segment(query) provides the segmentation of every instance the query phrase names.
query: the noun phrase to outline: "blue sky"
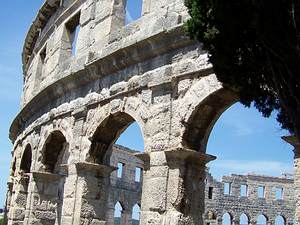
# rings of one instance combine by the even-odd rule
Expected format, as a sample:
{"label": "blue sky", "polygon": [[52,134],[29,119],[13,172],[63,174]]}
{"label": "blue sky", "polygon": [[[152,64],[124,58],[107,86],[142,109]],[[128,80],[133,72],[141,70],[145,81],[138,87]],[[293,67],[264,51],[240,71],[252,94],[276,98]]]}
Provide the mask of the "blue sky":
{"label": "blue sky", "polygon": [[[209,164],[210,170],[216,177],[220,177],[225,174],[254,172],[259,174],[278,175],[282,172],[291,172],[293,169],[293,159],[292,148],[279,138],[287,132],[282,131],[274,118],[265,119],[254,109],[246,109],[237,103],[224,113],[215,126],[209,140],[207,152],[217,156],[217,160]],[[8,138],[8,132],[11,122],[19,110],[21,92],[22,88],[22,75],[21,54],[25,35],[35,15],[44,0],[16,0],[2,2],[2,11],[0,15],[0,26],[1,30],[0,41],[0,122],[0,171],[1,175],[0,180],[0,207],[4,204],[9,165],[11,158],[11,153],[12,146]],[[143,150],[143,140],[138,126],[133,123],[120,138],[117,143],[139,150]],[[136,18],[138,14],[133,10],[128,18]],[[132,10],[133,6],[130,2],[127,9]]]}

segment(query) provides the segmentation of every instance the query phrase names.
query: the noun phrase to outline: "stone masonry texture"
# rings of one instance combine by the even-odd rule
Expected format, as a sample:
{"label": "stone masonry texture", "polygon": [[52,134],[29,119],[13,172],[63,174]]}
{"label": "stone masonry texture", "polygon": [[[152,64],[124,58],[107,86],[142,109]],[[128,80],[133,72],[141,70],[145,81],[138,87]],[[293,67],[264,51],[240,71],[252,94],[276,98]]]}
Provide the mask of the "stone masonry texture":
{"label": "stone masonry texture", "polygon": [[[134,203],[137,197],[132,189],[126,191],[119,189],[119,183],[111,179],[111,175],[115,173],[116,165],[110,163],[113,159],[113,145],[120,135],[131,123],[136,122],[140,127],[144,140],[144,152],[135,155],[144,166],[142,187],[140,221],[140,225],[202,225],[205,211],[205,194],[206,164],[216,157],[206,154],[206,147],[210,132],[221,114],[238,100],[236,96],[221,85],[217,80],[200,44],[191,40],[185,35],[183,25],[188,18],[188,13],[183,0],[142,0],[141,18],[125,25],[127,0],[46,0],[39,11],[27,34],[22,55],[24,83],[21,103],[22,108],[11,125],[10,138],[14,144],[12,151],[12,160],[8,185],[5,220],[8,225],[31,224],[54,225],[58,224],[75,225],[112,225],[111,211],[113,202],[117,196],[128,199],[128,206]],[[298,171],[296,171],[295,182],[297,204],[296,215],[300,215],[299,196]],[[295,168],[300,169],[297,156],[295,156]],[[122,185],[131,185],[133,180],[129,180]],[[128,215],[121,223],[126,223]]]}

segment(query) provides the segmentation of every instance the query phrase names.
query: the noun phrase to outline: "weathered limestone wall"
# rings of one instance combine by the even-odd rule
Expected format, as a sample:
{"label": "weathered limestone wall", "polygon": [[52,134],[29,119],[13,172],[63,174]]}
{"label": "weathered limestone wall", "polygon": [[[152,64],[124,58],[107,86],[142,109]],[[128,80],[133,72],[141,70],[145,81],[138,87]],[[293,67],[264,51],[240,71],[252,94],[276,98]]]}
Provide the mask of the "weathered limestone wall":
{"label": "weathered limestone wall", "polygon": [[[293,179],[255,175],[238,175],[224,176],[221,182],[217,181],[208,173],[205,192],[206,196],[205,201],[205,212],[204,217],[206,221],[206,224],[222,224],[222,218],[225,213],[229,213],[233,224],[240,224],[240,217],[243,213],[247,215],[249,224],[257,224],[257,219],[259,215],[264,215],[267,219],[267,224],[275,224],[275,220],[277,216],[281,216],[286,219],[285,224],[294,224],[295,212],[295,204],[294,181]],[[276,188],[283,188],[283,194],[282,199],[276,199]],[[224,194],[224,187],[225,183],[230,184],[230,190],[229,194]],[[264,197],[259,197],[258,188],[260,187],[264,187]],[[246,197],[243,192],[241,196],[241,185],[247,185]],[[211,199],[209,197],[209,189],[213,187]]]}
{"label": "weathered limestone wall", "polygon": [[[215,157],[205,154],[207,141],[212,127],[223,111],[238,99],[218,82],[207,60],[207,54],[203,52],[200,45],[186,37],[183,28],[183,22],[189,17],[183,0],[143,0],[143,9],[141,18],[125,26],[125,0],[46,0],[29,30],[24,44],[23,55],[24,84],[21,110],[14,120],[10,130],[10,137],[14,144],[12,152],[12,161],[7,195],[6,216],[9,224],[81,224],[106,225],[111,222],[107,215],[111,208],[110,204],[112,181],[110,177],[115,169],[110,163],[112,152],[111,147],[119,136],[135,120],[140,127],[144,138],[145,152],[137,157],[144,162],[143,189],[141,204],[141,225],[191,225],[203,223],[205,178],[206,164]],[[78,31],[78,40],[74,41],[76,31]]]}

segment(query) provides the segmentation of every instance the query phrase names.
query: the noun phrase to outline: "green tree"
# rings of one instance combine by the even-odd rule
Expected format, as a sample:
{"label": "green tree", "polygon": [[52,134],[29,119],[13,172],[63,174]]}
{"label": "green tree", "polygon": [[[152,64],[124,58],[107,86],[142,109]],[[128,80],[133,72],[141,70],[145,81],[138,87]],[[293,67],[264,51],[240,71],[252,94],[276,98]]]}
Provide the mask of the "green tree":
{"label": "green tree", "polygon": [[222,82],[224,86],[236,92],[240,98],[241,103],[249,107],[253,102],[255,106],[264,116],[269,117],[274,110],[277,112],[277,119],[280,123],[283,129],[287,129],[300,140],[300,54],[299,43],[300,35],[299,31],[300,17],[300,0],[185,0],[185,3],[188,8],[191,18],[186,24],[187,30],[191,38],[199,40],[203,44],[203,48],[208,52],[210,61],[213,67],[218,80]]}

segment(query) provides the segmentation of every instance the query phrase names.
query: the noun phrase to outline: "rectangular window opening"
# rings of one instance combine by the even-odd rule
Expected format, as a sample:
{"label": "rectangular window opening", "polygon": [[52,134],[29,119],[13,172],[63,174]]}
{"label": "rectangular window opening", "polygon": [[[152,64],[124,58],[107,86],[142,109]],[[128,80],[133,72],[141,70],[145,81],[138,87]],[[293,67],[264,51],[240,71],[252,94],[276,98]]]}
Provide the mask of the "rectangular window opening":
{"label": "rectangular window opening", "polygon": [[258,189],[258,197],[261,198],[265,198],[265,187],[263,186],[259,186]]}
{"label": "rectangular window opening", "polygon": [[142,170],[141,168],[137,167],[136,166],[135,173],[135,182],[141,182]]}
{"label": "rectangular window opening", "polygon": [[224,195],[230,195],[231,191],[231,183],[226,183],[228,182],[224,183]]}
{"label": "rectangular window opening", "polygon": [[117,171],[117,178],[122,178],[123,174],[123,170],[124,164],[122,163],[118,163],[117,168],[118,168]]}
{"label": "rectangular window opening", "polygon": [[213,187],[209,187],[208,194],[208,198],[211,199],[213,198]]}
{"label": "rectangular window opening", "polygon": [[247,197],[248,193],[248,186],[244,184],[242,184],[240,188],[240,196],[243,197]]}
{"label": "rectangular window opening", "polygon": [[276,187],[275,196],[276,200],[280,200],[283,199],[283,188],[279,187]]}
{"label": "rectangular window opening", "polygon": [[126,25],[140,18],[142,14],[142,7],[143,1],[141,0],[128,0],[126,1],[125,12],[125,25]]}
{"label": "rectangular window opening", "polygon": [[73,17],[66,25],[69,41],[72,54],[72,56],[75,56],[77,52],[78,48],[77,44],[79,32],[80,32],[80,13],[79,13]]}
{"label": "rectangular window opening", "polygon": [[40,55],[40,59],[42,64],[44,65],[45,64],[46,56],[47,47],[46,46],[41,50]]}

